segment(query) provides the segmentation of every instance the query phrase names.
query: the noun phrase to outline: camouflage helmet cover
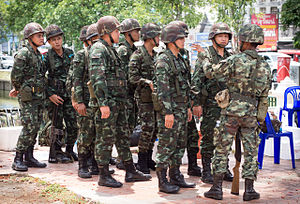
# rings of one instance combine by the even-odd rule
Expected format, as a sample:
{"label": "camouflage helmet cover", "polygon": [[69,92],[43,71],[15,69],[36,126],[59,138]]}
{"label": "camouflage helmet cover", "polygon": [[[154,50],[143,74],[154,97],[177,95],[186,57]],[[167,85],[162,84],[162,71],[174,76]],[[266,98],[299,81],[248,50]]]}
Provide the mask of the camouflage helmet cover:
{"label": "camouflage helmet cover", "polygon": [[141,29],[141,36],[142,40],[150,39],[154,38],[161,33],[161,30],[159,26],[153,23],[148,23],[144,25],[143,26]]}
{"label": "camouflage helmet cover", "polygon": [[97,27],[99,36],[104,36],[102,35],[108,34],[112,32],[120,27],[120,24],[118,20],[113,16],[104,16],[99,19],[97,23]]}
{"label": "camouflage helmet cover", "polygon": [[87,34],[87,30],[89,26],[87,25],[81,28],[79,40],[82,41],[86,41]]}
{"label": "camouflage helmet cover", "polygon": [[93,24],[92,24],[88,27],[87,31],[87,35],[86,40],[89,40],[93,37],[98,35],[98,33],[97,24],[95,23]]}
{"label": "camouflage helmet cover", "polygon": [[64,34],[61,28],[58,26],[54,24],[50,24],[52,25],[47,26],[45,30],[46,32],[46,37],[47,41],[52,37],[59,36],[57,35],[62,35]]}
{"label": "camouflage helmet cover", "polygon": [[170,43],[174,42],[178,39],[184,37],[185,37],[185,30],[180,25],[176,24],[169,24],[162,29],[161,41],[165,43]]}
{"label": "camouflage helmet cover", "polygon": [[188,37],[189,31],[188,26],[185,22],[181,21],[173,21],[168,24],[177,24],[182,27],[185,31],[186,37]]}
{"label": "camouflage helmet cover", "polygon": [[239,34],[239,40],[243,42],[256,43],[260,45],[262,45],[264,42],[264,33],[262,28],[255,24],[247,24],[240,29]]}
{"label": "camouflage helmet cover", "polygon": [[221,34],[229,34],[229,38],[231,41],[232,35],[232,33],[229,27],[226,23],[218,23],[214,24],[211,28],[209,34],[209,38],[207,39],[212,40],[216,35]]}
{"label": "camouflage helmet cover", "polygon": [[126,19],[123,21],[122,22],[120,26],[120,31],[121,33],[125,33],[136,29],[141,29],[141,27],[139,23],[136,19]]}
{"label": "camouflage helmet cover", "polygon": [[25,40],[26,39],[27,39],[31,36],[37,33],[45,33],[45,32],[41,25],[37,23],[33,22],[27,24],[26,25],[23,30]]}

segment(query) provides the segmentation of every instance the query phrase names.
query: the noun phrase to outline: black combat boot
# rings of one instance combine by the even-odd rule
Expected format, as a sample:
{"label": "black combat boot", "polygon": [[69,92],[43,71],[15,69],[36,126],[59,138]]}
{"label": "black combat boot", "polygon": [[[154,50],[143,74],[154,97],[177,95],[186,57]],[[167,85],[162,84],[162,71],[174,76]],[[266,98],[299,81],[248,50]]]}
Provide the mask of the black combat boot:
{"label": "black combat boot", "polygon": [[168,182],[166,175],[167,171],[167,169],[160,168],[156,168],[156,173],[158,178],[159,184],[158,182],[159,190],[160,192],[164,192],[166,193],[173,194],[178,193],[178,192],[180,189],[180,187],[176,185],[174,185]]}
{"label": "black combat boot", "polygon": [[99,172],[100,172],[98,184],[99,186],[103,186],[117,188],[122,187],[123,184],[120,182],[119,182],[113,178],[109,172],[109,168],[108,165],[103,165],[105,166],[99,166]]}
{"label": "black combat boot", "polygon": [[213,178],[211,172],[211,158],[209,157],[204,157],[202,154],[202,164],[203,168],[202,175],[202,179],[201,177],[202,182],[210,184],[213,184]]}
{"label": "black combat boot", "polygon": [[109,163],[109,164],[114,165],[116,165],[117,161],[117,159],[112,157],[111,156]]}
{"label": "black combat boot", "polygon": [[224,175],[225,174],[217,174],[213,176],[213,185],[209,191],[204,193],[204,196],[208,198],[211,198],[217,200],[221,200],[223,199],[222,184],[223,179]]}
{"label": "black combat boot", "polygon": [[148,150],[148,168],[149,168],[154,171],[156,170],[156,164],[154,160],[152,158],[153,150]]}
{"label": "black combat boot", "polygon": [[[56,140],[54,147],[55,145],[55,156],[54,156],[50,154],[49,153],[49,157],[48,162],[51,163],[72,163],[73,161],[73,159],[69,158],[61,149],[61,145],[57,143],[59,142],[57,141]],[[52,150],[52,145],[50,148],[50,153]]]}
{"label": "black combat boot", "polygon": [[259,199],[260,198],[260,194],[255,191],[253,186],[254,180],[250,179],[247,179],[246,177],[245,182],[245,191],[243,195],[243,199],[244,201],[248,201],[256,199]]}
{"label": "black combat boot", "polygon": [[[99,175],[99,170],[98,165],[95,159],[94,153],[95,152],[91,151],[89,156],[87,160],[88,160],[87,165],[88,163],[89,172],[90,170],[91,175]],[[114,172],[114,169],[109,169],[110,174],[114,174],[115,170]]]}
{"label": "black combat boot", "polygon": [[116,164],[116,167],[121,170],[125,170],[125,168],[124,164],[122,160],[118,160]]}
{"label": "black combat boot", "polygon": [[188,150],[188,172],[187,174],[191,176],[196,176],[201,177],[201,169],[197,164],[197,152],[192,150]]}
{"label": "black combat boot", "polygon": [[75,160],[73,161],[78,161],[78,156],[73,150],[74,145],[67,145],[66,148],[66,153],[68,153],[72,158],[71,159]]}
{"label": "black combat boot", "polygon": [[224,176],[223,180],[226,181],[232,182],[233,180],[233,176],[229,169],[229,158],[227,161],[227,171],[224,175]]}
{"label": "black combat boot", "polygon": [[79,160],[78,165],[79,163],[78,176],[81,178],[92,178],[92,176],[90,172],[89,171],[87,162],[88,158],[89,155],[85,154],[78,154],[78,162]]}
{"label": "black combat boot", "polygon": [[23,161],[23,153],[19,152],[16,152],[16,153],[13,164],[12,165],[12,169],[16,171],[28,171],[28,167],[26,165]]}
{"label": "black combat boot", "polygon": [[181,167],[179,166],[171,166],[169,169],[169,173],[170,183],[174,185],[176,185],[183,188],[194,188],[196,186],[195,183],[189,183],[184,180],[184,176],[181,173],[179,168]]}
{"label": "black combat boot", "polygon": [[152,178],[151,175],[147,174],[143,174],[143,173],[137,170],[136,169],[134,165],[132,160],[130,161],[123,162],[125,167],[126,173],[125,178],[125,182],[130,182],[143,181],[147,181],[151,179]]}
{"label": "black combat boot", "polygon": [[25,163],[27,166],[28,167],[44,168],[48,165],[46,163],[42,163],[35,159],[33,155],[34,147],[35,146],[30,146],[25,153]]}
{"label": "black combat boot", "polygon": [[136,166],[136,169],[145,174],[150,174],[150,171],[148,167],[148,152],[139,152],[138,155],[138,162]]}

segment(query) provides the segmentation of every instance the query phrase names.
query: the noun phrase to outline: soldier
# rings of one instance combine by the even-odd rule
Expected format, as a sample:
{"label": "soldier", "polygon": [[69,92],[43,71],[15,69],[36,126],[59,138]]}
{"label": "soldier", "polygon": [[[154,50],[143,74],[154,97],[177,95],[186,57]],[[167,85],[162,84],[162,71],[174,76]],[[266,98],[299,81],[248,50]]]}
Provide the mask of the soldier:
{"label": "soldier", "polygon": [[[199,136],[196,125],[194,116],[190,122],[188,122],[188,138],[187,143],[188,163],[188,172],[187,174],[191,176],[197,176],[201,177],[201,169],[197,164],[197,153],[199,152],[199,148],[198,144]],[[182,56],[184,60],[186,65],[190,71],[190,73],[191,73],[191,68],[189,56],[189,52],[187,49],[183,48],[184,49],[180,49],[180,53]],[[189,33],[187,24],[182,21],[173,21],[169,24],[177,24],[182,27],[185,31],[185,37],[187,38]],[[191,74],[190,74],[189,79],[191,84]]]}
{"label": "soldier", "polygon": [[[76,119],[76,112],[72,106],[71,97],[71,87],[67,87],[66,83],[69,71],[74,55],[72,50],[62,46],[63,42],[63,32],[59,26],[53,24],[46,27],[46,37],[48,42],[51,46],[51,49],[49,49],[45,57],[47,69],[48,69],[48,86],[47,93],[50,100],[51,101],[48,108],[49,116],[50,118],[57,112],[56,123],[57,129],[63,129],[63,119],[66,126],[66,130],[67,136],[65,137],[66,149],[66,154],[61,150],[63,135],[59,135],[59,137],[55,143],[56,158],[49,155],[49,163],[55,163],[59,162],[64,163],[69,163],[74,161],[72,160],[78,161],[78,157],[73,151],[73,147],[75,142],[77,138],[78,131]],[[57,111],[55,111],[56,107]]]}
{"label": "soldier", "polygon": [[[44,44],[44,29],[37,23],[33,22],[28,24],[24,28],[24,38],[28,40],[24,47],[18,52],[14,59],[14,63],[11,74],[11,81],[13,88],[10,92],[11,97],[18,97],[18,101],[21,109],[21,122],[23,127],[17,142],[16,153],[12,167],[15,171],[27,171],[29,167],[34,167],[43,168],[47,166],[45,163],[41,163],[33,157],[34,146],[36,142],[37,133],[41,123],[44,101],[46,97],[45,92],[46,79],[45,77],[46,69],[41,54],[37,48]],[[25,153],[25,161],[22,160]]]}
{"label": "soldier", "polygon": [[[167,193],[177,193],[181,187],[184,188],[191,188],[195,187],[195,183],[189,183],[185,182],[184,177],[181,173],[180,170],[181,161],[186,147],[187,137],[187,121],[191,121],[192,117],[190,99],[190,90],[189,77],[190,71],[186,65],[180,53],[180,49],[184,49],[185,36],[185,32],[182,27],[176,24],[164,26],[162,33],[161,40],[166,44],[167,48],[159,54],[155,65],[154,84],[154,91],[156,94],[157,98],[153,97],[153,103],[155,104],[155,108],[158,112],[157,117],[158,135],[159,141],[157,149],[156,162],[156,171],[159,181],[159,191]],[[169,166],[169,173],[170,183],[166,177],[166,173]]]}
{"label": "soldier", "polygon": [[[231,55],[225,48],[231,39],[232,35],[231,31],[228,25],[224,23],[218,23],[213,25],[210,31],[209,35],[209,39],[212,40],[213,45],[208,47],[206,51],[199,53],[195,68],[195,71],[193,75],[192,84],[193,93],[197,93],[194,98],[194,105],[193,110],[196,116],[200,116],[199,113],[202,113],[202,106],[203,108],[203,119],[201,125],[202,140],[201,141],[201,151],[203,170],[201,179],[204,183],[208,183],[212,184],[213,180],[211,173],[211,159],[213,156],[213,152],[215,147],[213,143],[214,133],[214,129],[216,124],[220,117],[221,108],[217,104],[214,98],[217,93],[222,90],[226,88],[224,83],[218,82],[214,79],[210,79],[206,78],[203,69],[212,65],[217,64]],[[233,177],[231,173],[227,163],[227,172],[224,177],[224,180],[228,181],[232,181]]]}
{"label": "soldier", "polygon": [[93,88],[94,94],[91,94],[91,103],[96,104],[98,107],[95,114],[96,128],[95,155],[99,167],[100,173],[98,185],[117,188],[122,186],[122,183],[117,181],[110,175],[108,167],[111,155],[113,144],[115,144],[119,155],[124,164],[126,171],[125,182],[146,181],[152,178],[150,175],[146,175],[136,170],[132,158],[130,150],[128,125],[126,109],[127,95],[127,80],[125,70],[121,65],[121,61],[116,51],[113,46],[113,43],[118,43],[120,34],[118,29],[120,25],[117,19],[112,16],[104,16],[99,19],[97,23],[98,33],[101,39],[91,47],[89,59],[90,64],[89,69],[91,84]]}
{"label": "soldier", "polygon": [[263,122],[267,112],[268,106],[268,94],[271,84],[271,74],[269,65],[257,54],[256,47],[264,43],[264,34],[262,28],[254,24],[248,24],[239,30],[239,43],[241,53],[232,56],[220,62],[217,66],[207,67],[204,71],[207,77],[219,79],[225,77],[229,97],[228,100],[220,100],[218,103],[223,106],[220,121],[220,125],[216,130],[217,133],[214,139],[216,146],[212,164],[213,170],[213,185],[209,191],[203,194],[205,197],[222,200],[223,196],[222,189],[222,182],[224,175],[227,171],[227,160],[234,137],[239,129],[241,133],[241,139],[244,149],[244,161],[242,173],[242,177],[245,178],[245,192],[242,200],[247,201],[255,199],[259,199],[260,195],[253,189],[253,182],[257,179],[258,165],[257,161],[258,147],[260,140],[257,134],[258,122]]}
{"label": "soldier", "polygon": [[154,60],[156,56],[156,53],[153,49],[154,47],[159,45],[159,37],[161,30],[158,25],[151,23],[147,23],[142,27],[141,31],[141,35],[144,45],[140,47],[135,51],[131,57],[129,65],[129,82],[137,86],[136,92],[136,96],[139,114],[139,118],[141,125],[142,132],[139,139],[138,148],[139,148],[137,169],[144,173],[149,174],[150,172],[149,168],[155,170],[155,163],[152,159],[152,155],[154,143],[156,139],[157,128],[156,123],[156,114],[153,107],[152,96],[153,84],[152,80],[154,75]]}

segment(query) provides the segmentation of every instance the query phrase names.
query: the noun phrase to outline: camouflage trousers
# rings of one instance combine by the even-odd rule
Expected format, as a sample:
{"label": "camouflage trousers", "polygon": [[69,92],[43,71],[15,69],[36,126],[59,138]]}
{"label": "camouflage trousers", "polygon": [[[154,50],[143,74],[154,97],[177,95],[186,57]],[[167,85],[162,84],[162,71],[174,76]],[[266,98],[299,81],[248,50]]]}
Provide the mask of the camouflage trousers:
{"label": "camouflage trousers", "polygon": [[44,105],[43,101],[39,100],[35,100],[26,102],[22,102],[19,98],[19,103],[21,111],[20,117],[21,119],[21,123],[23,127],[18,139],[16,149],[19,152],[23,152],[27,151],[28,147],[33,146],[35,145],[36,141],[37,134],[39,130],[42,118],[42,116]]}
{"label": "camouflage trousers", "polygon": [[133,96],[128,99],[128,104],[126,105],[127,107],[128,119],[129,133],[132,134],[135,127],[137,123],[137,107],[136,103],[134,99],[134,96]]}
{"label": "camouflage trousers", "polygon": [[110,161],[113,145],[115,144],[118,154],[119,158],[123,161],[128,161],[132,160],[132,155],[130,151],[130,143],[128,127],[128,120],[126,107],[123,102],[117,102],[111,101],[109,106],[110,108],[110,114],[109,118],[105,119],[101,119],[101,115],[100,108],[97,108],[95,115],[96,141],[95,139],[95,158],[99,166],[100,165],[105,165],[109,164],[109,159]]}
{"label": "camouflage trousers", "polygon": [[96,134],[94,119],[94,113],[95,113],[94,109],[89,107],[86,104],[87,110],[87,116],[84,116],[78,115],[77,120],[78,125],[79,129],[78,139],[77,142],[78,154],[85,155],[89,154],[94,151],[95,142]]}
{"label": "camouflage trousers", "polygon": [[214,149],[215,147],[213,143],[214,135],[214,129],[216,125],[217,120],[221,119],[220,118],[220,114],[221,110],[217,105],[215,106],[204,106],[203,109],[203,118],[201,124],[201,132],[202,136],[201,145],[201,155],[205,157],[212,158]]}
{"label": "camouflage trousers", "polygon": [[188,122],[187,132],[188,136],[187,143],[187,151],[192,153],[192,152],[197,154],[199,150],[198,142],[199,140],[199,136],[194,116],[190,122]]}
{"label": "camouflage trousers", "polygon": [[142,132],[140,136],[138,145],[139,149],[139,152],[146,152],[153,149],[155,140],[156,140],[157,129],[156,120],[156,112],[155,112],[153,107],[153,103],[145,103],[139,102],[138,105],[139,115],[141,126]]}
{"label": "camouflage trousers", "polygon": [[224,115],[222,114],[220,118],[221,122],[219,127],[215,129],[216,133],[214,143],[216,145],[215,152],[214,156],[212,160],[212,165],[213,173],[216,174],[226,173],[227,169],[227,162],[228,158],[234,138],[239,129],[241,133],[241,141],[243,146],[244,152],[244,160],[242,173],[242,177],[245,178],[256,180],[258,169],[258,164],[257,160],[258,154],[258,148],[260,141],[257,131],[258,126],[256,117],[244,116],[246,117],[240,117]]}
{"label": "camouflage trousers", "polygon": [[175,109],[173,109],[174,118],[174,122],[173,127],[169,129],[165,127],[165,115],[159,114],[158,112],[157,117],[158,133],[157,135],[159,140],[157,149],[156,160],[157,165],[155,165],[159,168],[167,168],[170,166],[176,166],[181,165],[183,155],[185,151],[187,140],[187,106],[183,103],[182,106]]}
{"label": "camouflage trousers", "polygon": [[[63,121],[65,122],[66,128],[66,132],[67,134],[65,138],[65,144],[70,145],[74,145],[77,139],[78,131],[77,123],[76,116],[77,118],[77,113],[73,107],[71,102],[71,98],[69,97],[62,97],[64,101],[63,104],[58,106],[58,110],[56,120],[56,124],[53,124],[59,129],[63,129]],[[55,106],[57,106],[53,103],[51,101],[48,107],[48,113],[51,121],[55,110]]]}

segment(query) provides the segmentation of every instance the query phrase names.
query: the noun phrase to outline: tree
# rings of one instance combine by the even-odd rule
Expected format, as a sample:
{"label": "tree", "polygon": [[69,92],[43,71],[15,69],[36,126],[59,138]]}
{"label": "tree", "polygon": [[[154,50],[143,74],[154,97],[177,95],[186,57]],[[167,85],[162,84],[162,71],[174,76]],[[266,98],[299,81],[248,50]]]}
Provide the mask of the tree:
{"label": "tree", "polygon": [[[282,5],[281,18],[281,22],[283,25],[285,30],[290,26],[294,26],[295,29],[300,28],[300,0],[288,0]],[[297,31],[293,39],[295,48],[300,48],[300,31]]]}

